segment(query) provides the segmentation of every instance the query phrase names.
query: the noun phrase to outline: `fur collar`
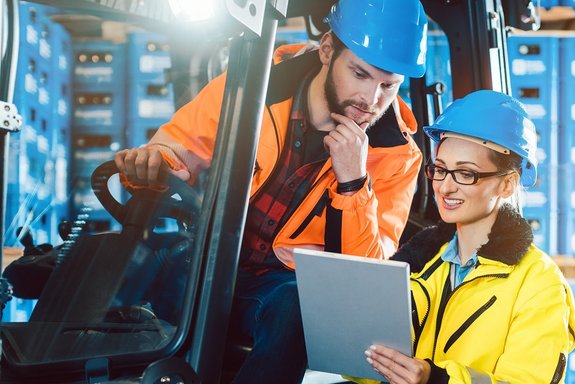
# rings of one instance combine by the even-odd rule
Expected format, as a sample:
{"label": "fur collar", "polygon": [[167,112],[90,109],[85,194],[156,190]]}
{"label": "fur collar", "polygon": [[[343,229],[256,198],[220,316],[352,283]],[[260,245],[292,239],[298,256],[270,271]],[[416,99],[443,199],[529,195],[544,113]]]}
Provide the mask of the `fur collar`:
{"label": "fur collar", "polygon": [[[496,220],[488,237],[488,242],[480,247],[477,253],[483,257],[510,265],[514,265],[518,263],[526,252],[533,240],[532,230],[528,222],[510,205],[504,204],[499,210]],[[449,224],[440,220],[438,224],[424,229],[415,235],[399,249],[397,253],[390,258],[394,260],[403,261],[410,263],[411,272],[419,272],[427,262],[436,255],[441,246],[452,239],[456,230],[455,224]]]}

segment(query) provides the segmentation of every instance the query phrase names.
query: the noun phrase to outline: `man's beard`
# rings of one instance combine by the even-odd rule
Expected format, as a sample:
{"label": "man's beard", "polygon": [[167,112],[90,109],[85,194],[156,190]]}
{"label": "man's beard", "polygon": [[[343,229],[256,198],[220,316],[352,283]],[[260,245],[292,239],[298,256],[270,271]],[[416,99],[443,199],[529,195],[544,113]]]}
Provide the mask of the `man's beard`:
{"label": "man's beard", "polygon": [[367,130],[376,123],[380,119],[387,107],[376,114],[377,109],[364,103],[347,100],[340,101],[337,96],[335,83],[332,71],[333,63],[329,67],[325,84],[324,89],[328,106],[331,112],[346,116],[345,112],[345,108],[349,106],[353,106],[365,111],[372,113],[372,119],[363,121],[358,121],[354,120],[357,125],[361,125],[363,123],[368,122]]}

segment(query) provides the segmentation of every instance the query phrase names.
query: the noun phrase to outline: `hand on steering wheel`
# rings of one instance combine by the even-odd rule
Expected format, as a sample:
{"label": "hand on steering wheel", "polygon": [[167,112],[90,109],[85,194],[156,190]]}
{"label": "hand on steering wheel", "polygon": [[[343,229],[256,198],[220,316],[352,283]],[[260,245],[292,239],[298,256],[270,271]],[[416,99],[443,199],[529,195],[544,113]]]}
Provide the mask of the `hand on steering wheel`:
{"label": "hand on steering wheel", "polygon": [[[108,161],[97,167],[92,174],[91,181],[93,191],[101,204],[120,224],[125,225],[129,219],[134,210],[140,210],[149,215],[154,211],[154,217],[167,217],[186,222],[190,221],[194,212],[198,212],[202,201],[202,195],[195,189],[171,173],[166,172],[161,175],[163,179],[160,185],[138,188],[126,188],[132,196],[124,205],[118,202],[112,195],[108,187],[110,177],[120,172],[113,161]],[[138,202],[139,208],[132,208]]]}

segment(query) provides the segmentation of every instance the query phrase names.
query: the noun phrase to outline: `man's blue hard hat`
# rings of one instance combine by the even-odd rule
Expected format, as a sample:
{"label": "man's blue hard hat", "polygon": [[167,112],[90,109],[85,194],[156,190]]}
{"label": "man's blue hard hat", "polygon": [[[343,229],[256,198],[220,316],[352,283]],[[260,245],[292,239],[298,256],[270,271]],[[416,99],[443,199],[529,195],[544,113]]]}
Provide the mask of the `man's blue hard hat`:
{"label": "man's blue hard hat", "polygon": [[423,128],[426,134],[435,142],[439,142],[443,133],[454,133],[480,139],[485,146],[493,143],[514,152],[522,158],[522,166],[521,181],[522,185],[527,187],[535,184],[537,176],[537,160],[536,156],[537,144],[537,136],[535,126],[524,107],[519,101],[508,95],[490,90],[479,90],[471,93],[462,98],[455,101],[440,115],[432,125]]}
{"label": "man's blue hard hat", "polygon": [[425,72],[425,65],[427,45],[427,19],[424,9],[419,0],[339,0],[331,9],[325,20],[330,26],[332,31],[353,53],[366,62],[380,69],[414,78],[422,77]]}

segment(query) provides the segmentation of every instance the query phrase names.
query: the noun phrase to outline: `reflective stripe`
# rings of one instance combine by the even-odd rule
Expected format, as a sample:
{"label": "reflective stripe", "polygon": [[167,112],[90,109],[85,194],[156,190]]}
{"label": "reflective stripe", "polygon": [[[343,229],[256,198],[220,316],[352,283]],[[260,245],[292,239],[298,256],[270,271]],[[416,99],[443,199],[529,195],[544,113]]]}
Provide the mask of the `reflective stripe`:
{"label": "reflective stripe", "polygon": [[[471,382],[474,384],[492,384],[491,377],[487,374],[482,373],[475,370],[469,367],[467,367],[467,369],[471,377]],[[496,381],[496,383],[507,383],[509,382],[500,381]]]}

